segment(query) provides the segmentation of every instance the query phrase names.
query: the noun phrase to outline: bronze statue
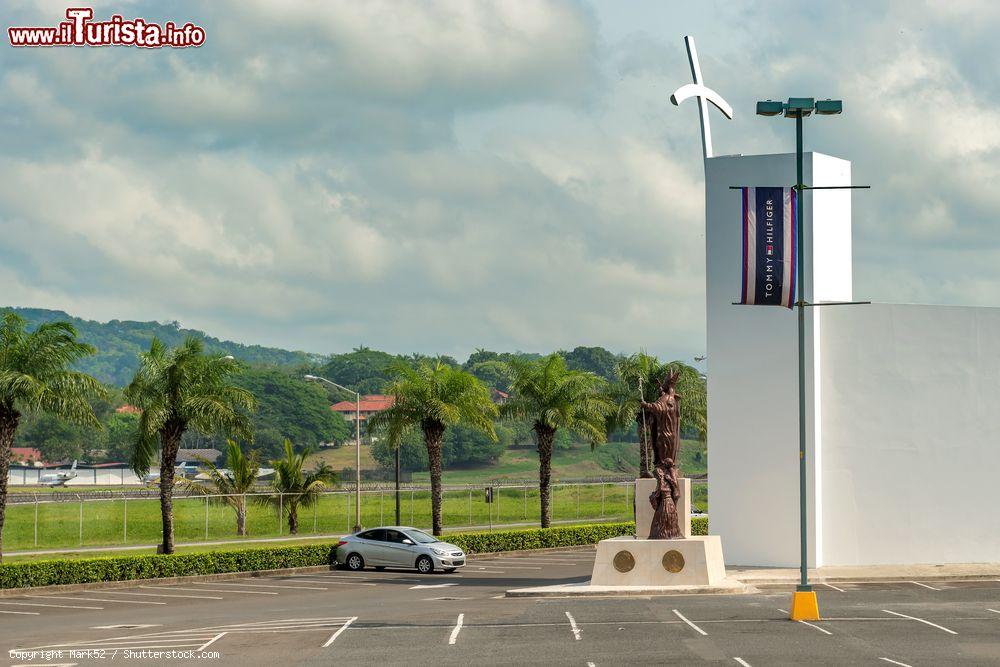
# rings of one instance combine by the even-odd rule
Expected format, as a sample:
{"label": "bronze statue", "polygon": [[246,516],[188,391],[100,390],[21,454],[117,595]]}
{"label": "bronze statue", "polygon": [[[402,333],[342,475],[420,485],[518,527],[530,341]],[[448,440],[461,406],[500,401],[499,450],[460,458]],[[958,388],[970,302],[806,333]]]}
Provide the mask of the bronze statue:
{"label": "bronze statue", "polygon": [[677,508],[677,502],[680,497],[679,483],[677,477],[677,470],[672,464],[672,460],[668,459],[665,463],[655,467],[654,471],[657,487],[650,495],[649,500],[655,511],[653,517],[650,528],[649,539],[675,539],[683,537],[679,527]]}
{"label": "bronze statue", "polygon": [[676,504],[680,497],[679,472],[674,464],[680,453],[680,397],[675,390],[680,372],[669,372],[664,381],[657,382],[660,388],[660,395],[654,403],[642,402],[641,407],[652,419],[652,444],[654,459],[654,475],[657,481],[657,488],[650,496],[650,501],[655,511],[649,534],[649,539],[673,539],[683,537],[679,528]]}

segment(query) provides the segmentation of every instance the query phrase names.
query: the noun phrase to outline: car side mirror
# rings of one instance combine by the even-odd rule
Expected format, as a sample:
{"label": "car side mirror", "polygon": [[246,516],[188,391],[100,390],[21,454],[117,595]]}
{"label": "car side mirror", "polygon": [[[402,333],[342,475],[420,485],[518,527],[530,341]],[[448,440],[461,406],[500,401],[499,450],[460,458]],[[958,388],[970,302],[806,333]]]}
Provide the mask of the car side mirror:
{"label": "car side mirror", "polygon": [[402,541],[403,544],[412,545],[415,543],[411,540],[407,538],[404,538]]}

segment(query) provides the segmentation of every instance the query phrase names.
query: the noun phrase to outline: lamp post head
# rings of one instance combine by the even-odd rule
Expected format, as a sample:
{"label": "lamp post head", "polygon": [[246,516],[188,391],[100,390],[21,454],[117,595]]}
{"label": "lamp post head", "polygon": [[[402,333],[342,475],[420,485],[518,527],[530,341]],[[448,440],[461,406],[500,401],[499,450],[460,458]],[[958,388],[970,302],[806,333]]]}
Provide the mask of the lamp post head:
{"label": "lamp post head", "polygon": [[807,117],[813,112],[815,104],[814,98],[790,98],[785,106],[785,117],[793,118],[800,117]]}
{"label": "lamp post head", "polygon": [[842,113],[843,104],[841,100],[834,100],[828,99],[826,100],[820,100],[815,102],[815,110],[817,114],[826,115],[833,115]]}
{"label": "lamp post head", "polygon": [[817,101],[813,98],[789,98],[787,102],[769,100],[756,102],[756,114],[764,116],[774,116],[783,115],[787,118],[804,118],[815,112],[821,115],[833,115],[842,113],[843,107],[842,101],[829,99]]}
{"label": "lamp post head", "polygon": [[774,116],[782,114],[784,110],[784,103],[777,101],[767,100],[765,101],[758,101],[756,104],[756,111],[757,115],[770,116]]}

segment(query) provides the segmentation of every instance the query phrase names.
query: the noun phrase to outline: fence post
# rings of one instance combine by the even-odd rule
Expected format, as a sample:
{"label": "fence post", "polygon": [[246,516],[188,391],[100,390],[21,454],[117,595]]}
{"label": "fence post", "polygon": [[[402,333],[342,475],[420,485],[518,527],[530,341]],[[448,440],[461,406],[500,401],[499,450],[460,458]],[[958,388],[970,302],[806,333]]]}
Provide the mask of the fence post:
{"label": "fence post", "polygon": [[410,525],[413,525],[414,521],[414,491],[411,487],[411,496],[410,500],[411,510],[411,518]]}
{"label": "fence post", "polygon": [[322,497],[322,494],[319,494],[316,499],[314,503],[314,522],[313,533],[315,534],[317,531],[317,525],[318,505]]}
{"label": "fence post", "polygon": [[35,501],[34,514],[34,544],[37,548],[38,544],[38,502],[36,497]]}
{"label": "fence post", "polygon": [[472,501],[472,489],[470,485],[469,490],[469,526],[473,526]]}
{"label": "fence post", "polygon": [[345,508],[346,514],[346,526],[345,530],[350,533],[350,513],[351,497],[351,493],[348,489],[345,499],[346,498]]}
{"label": "fence post", "polygon": [[127,500],[128,500],[127,496],[123,496],[123,543],[127,544]]}
{"label": "fence post", "polygon": [[382,525],[384,524],[383,511],[383,498],[384,494],[382,490],[380,488],[380,519],[379,524]]}
{"label": "fence post", "polygon": [[283,493],[279,493],[279,502],[278,525],[278,535],[280,536],[282,533],[283,507]]}
{"label": "fence post", "polygon": [[501,521],[501,500],[503,487],[498,485],[497,490],[497,494],[496,501],[497,507],[496,518],[498,525]]}
{"label": "fence post", "polygon": [[577,503],[576,514],[576,518],[579,519],[580,517],[580,486],[578,483],[576,486],[576,495]]}
{"label": "fence post", "polygon": [[601,501],[601,517],[603,520],[605,513],[605,499],[606,483],[602,482],[601,487],[602,492]]}
{"label": "fence post", "polygon": [[83,509],[84,507],[82,498],[80,498],[79,519],[79,540],[80,546],[83,546]]}
{"label": "fence post", "polygon": [[526,521],[527,489],[527,484],[523,488],[523,510],[522,519]]}

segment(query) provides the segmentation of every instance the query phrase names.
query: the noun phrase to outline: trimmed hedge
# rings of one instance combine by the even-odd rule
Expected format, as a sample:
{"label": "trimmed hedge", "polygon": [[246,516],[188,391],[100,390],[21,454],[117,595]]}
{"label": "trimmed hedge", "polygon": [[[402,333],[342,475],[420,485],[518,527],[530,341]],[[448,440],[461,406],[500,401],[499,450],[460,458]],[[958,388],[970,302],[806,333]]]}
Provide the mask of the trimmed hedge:
{"label": "trimmed hedge", "polygon": [[622,522],[555,527],[546,529],[527,529],[446,534],[443,539],[463,549],[468,554],[514,551],[594,544],[601,540],[624,535],[634,535],[634,522]]}
{"label": "trimmed hedge", "polygon": [[5,563],[0,565],[0,589],[143,579],[241,572],[325,565],[333,561],[333,545],[324,543],[311,545],[164,555],[145,555]]}
{"label": "trimmed hedge", "polygon": [[[201,575],[331,565],[334,561],[335,542],[310,545],[245,549],[168,555],[145,555],[3,563],[0,567],[0,589]],[[547,529],[529,529],[445,534],[442,538],[466,550],[469,554],[525,550],[594,544],[603,539],[634,534],[635,522],[623,522],[556,527]],[[692,532],[696,535],[707,535],[707,517],[692,517]]]}

